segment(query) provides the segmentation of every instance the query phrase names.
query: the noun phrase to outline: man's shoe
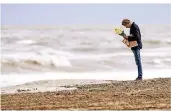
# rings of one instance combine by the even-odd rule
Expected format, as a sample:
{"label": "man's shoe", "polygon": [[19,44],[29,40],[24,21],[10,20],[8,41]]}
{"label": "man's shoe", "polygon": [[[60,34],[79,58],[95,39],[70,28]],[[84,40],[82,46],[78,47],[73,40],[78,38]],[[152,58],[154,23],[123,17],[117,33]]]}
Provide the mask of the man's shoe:
{"label": "man's shoe", "polygon": [[137,77],[136,80],[142,80],[142,78]]}

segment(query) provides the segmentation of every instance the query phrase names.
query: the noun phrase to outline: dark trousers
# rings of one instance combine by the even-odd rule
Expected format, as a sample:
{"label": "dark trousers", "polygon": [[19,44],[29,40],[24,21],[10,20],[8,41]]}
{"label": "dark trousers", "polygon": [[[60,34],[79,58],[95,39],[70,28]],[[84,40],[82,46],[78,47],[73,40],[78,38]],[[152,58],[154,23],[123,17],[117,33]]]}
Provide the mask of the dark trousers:
{"label": "dark trousers", "polygon": [[140,53],[140,49],[138,48],[134,49],[132,51],[134,55],[135,61],[137,66],[138,72],[138,78],[142,78],[143,73],[142,70],[141,58]]}

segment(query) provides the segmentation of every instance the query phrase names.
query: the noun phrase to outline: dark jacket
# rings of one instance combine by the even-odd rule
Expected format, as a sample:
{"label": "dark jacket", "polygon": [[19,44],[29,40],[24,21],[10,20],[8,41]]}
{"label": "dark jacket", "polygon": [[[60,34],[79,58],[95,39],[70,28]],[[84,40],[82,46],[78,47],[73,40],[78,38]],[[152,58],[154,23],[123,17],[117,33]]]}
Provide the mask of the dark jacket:
{"label": "dark jacket", "polygon": [[137,48],[142,49],[142,44],[141,37],[141,33],[139,28],[138,25],[133,22],[130,28],[130,36],[128,36],[128,41],[135,41],[136,40],[138,44],[138,46],[131,48],[132,50]]}

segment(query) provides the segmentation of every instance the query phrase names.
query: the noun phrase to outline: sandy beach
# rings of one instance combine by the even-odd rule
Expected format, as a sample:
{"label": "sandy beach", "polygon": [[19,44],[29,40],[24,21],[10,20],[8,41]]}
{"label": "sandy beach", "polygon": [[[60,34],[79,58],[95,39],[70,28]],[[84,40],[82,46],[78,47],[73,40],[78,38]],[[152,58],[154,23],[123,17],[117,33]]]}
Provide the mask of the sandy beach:
{"label": "sandy beach", "polygon": [[[166,110],[171,111],[171,23],[171,4],[111,4],[107,3],[99,4],[51,4],[1,4],[1,13],[1,62],[0,91],[1,89],[0,97],[1,101],[0,106],[0,110],[31,110],[86,111],[103,110],[107,111],[112,110]],[[137,41],[138,47],[134,50],[123,43],[123,33],[129,41]],[[134,80],[142,74],[143,81],[138,81]],[[116,33],[115,29],[119,29],[120,34]]]}
{"label": "sandy beach", "polygon": [[168,110],[171,109],[171,78],[157,78],[155,79],[149,79],[141,81],[108,81],[86,80],[64,80],[42,81],[29,83],[22,85],[15,86],[1,89],[1,109],[4,110],[12,110],[10,109],[17,110],[22,109],[33,110],[64,109],[101,109],[105,110],[114,109],[125,109],[130,110],[137,109],[135,110],[152,109],[164,109]]}

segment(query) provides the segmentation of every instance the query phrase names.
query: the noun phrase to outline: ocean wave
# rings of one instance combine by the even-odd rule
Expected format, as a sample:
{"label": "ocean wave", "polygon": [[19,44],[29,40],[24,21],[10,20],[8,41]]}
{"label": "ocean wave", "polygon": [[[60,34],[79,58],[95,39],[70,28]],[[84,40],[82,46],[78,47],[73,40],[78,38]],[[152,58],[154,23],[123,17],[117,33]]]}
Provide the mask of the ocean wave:
{"label": "ocean wave", "polygon": [[164,65],[162,66],[166,65],[170,65],[171,67],[171,58],[163,58],[161,59],[157,58],[155,59],[149,60],[144,63],[146,63],[150,65]]}
{"label": "ocean wave", "polygon": [[18,44],[35,44],[36,42],[32,40],[21,40],[16,42]]}
{"label": "ocean wave", "polygon": [[3,65],[4,64],[16,66],[21,66],[26,64],[33,65],[47,66],[60,67],[71,67],[71,63],[70,62],[66,57],[58,55],[52,55],[48,54],[44,55],[42,53],[42,55],[34,53],[28,53],[30,54],[25,53],[21,53],[19,54],[12,54],[7,56],[7,55],[3,57],[2,56],[1,65]]}
{"label": "ocean wave", "polygon": [[[85,59],[83,60],[88,59],[93,59],[93,60],[105,58],[112,58],[125,56],[126,57],[130,57],[131,56],[132,58],[133,54],[130,50],[129,52],[123,52],[113,53],[99,54],[78,54],[75,56],[68,57],[71,59]],[[163,53],[159,52],[141,52],[141,56],[144,57],[165,57],[170,56],[170,53],[168,52],[161,52]]]}
{"label": "ocean wave", "polygon": [[171,45],[171,41],[169,40],[143,40],[143,43],[153,45],[157,44],[156,45],[160,44],[164,44]]}

